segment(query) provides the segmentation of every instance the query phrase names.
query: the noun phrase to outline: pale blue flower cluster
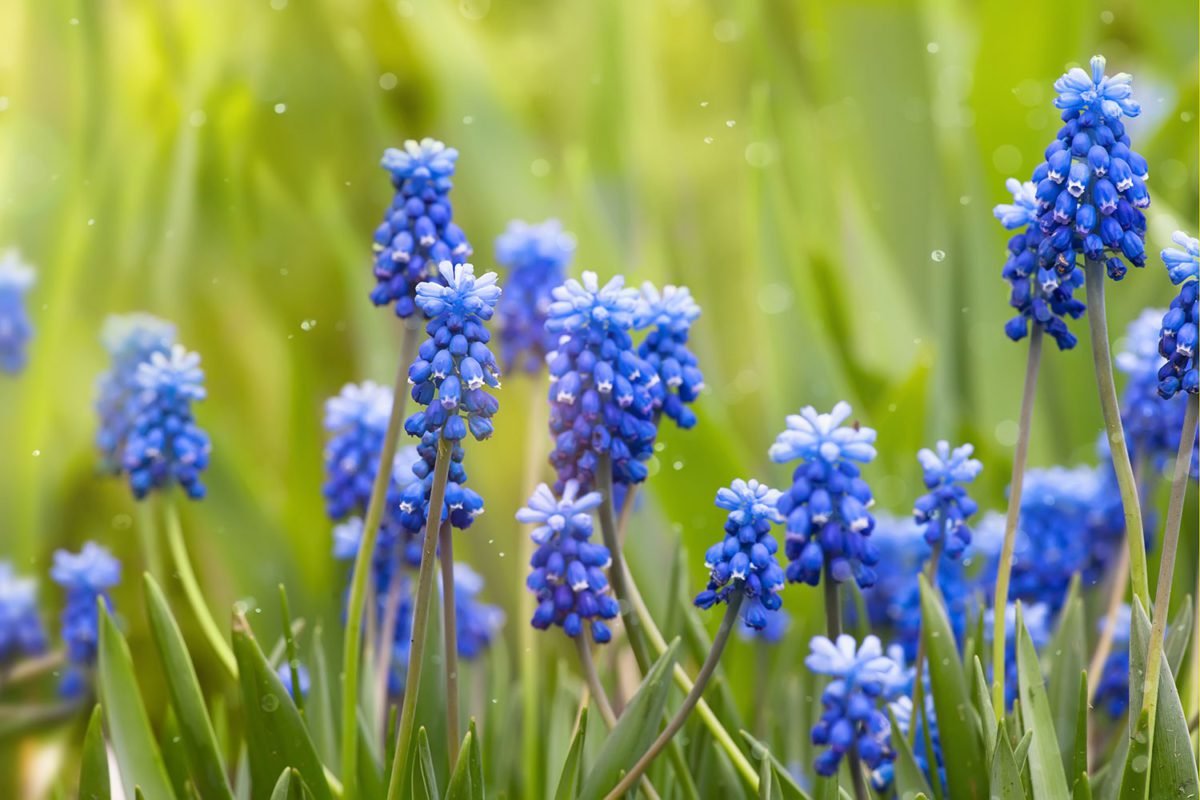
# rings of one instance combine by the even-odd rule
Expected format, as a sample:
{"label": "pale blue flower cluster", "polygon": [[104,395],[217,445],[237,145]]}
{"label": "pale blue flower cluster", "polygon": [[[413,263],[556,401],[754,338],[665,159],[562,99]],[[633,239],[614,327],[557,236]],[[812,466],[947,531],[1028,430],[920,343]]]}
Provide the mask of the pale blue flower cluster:
{"label": "pale blue flower cluster", "polygon": [[111,610],[112,605],[109,591],[120,582],[121,563],[105,548],[93,542],[87,542],[77,554],[61,549],[55,552],[53,565],[50,572],[51,578],[66,591],[66,600],[61,618],[61,637],[66,647],[68,667],[64,672],[60,684],[60,690],[64,696],[76,696],[85,689],[88,671],[94,663],[98,652],[99,634],[98,602],[102,602]]}
{"label": "pale blue flower cluster", "polygon": [[9,561],[0,561],[0,671],[14,659],[42,654],[46,648],[46,635],[37,609],[37,582],[33,579],[18,575]]}
{"label": "pale blue flower cluster", "polygon": [[941,545],[950,558],[958,558],[971,540],[971,533],[967,521],[978,509],[977,503],[968,495],[964,484],[972,483],[982,470],[982,462],[971,457],[974,451],[973,445],[965,444],[952,450],[948,442],[938,441],[935,450],[923,449],[918,452],[917,458],[922,467],[924,484],[929,491],[916,500],[913,515],[915,521],[924,527],[925,541],[935,548]]}
{"label": "pale blue flower cluster", "polygon": [[465,563],[454,563],[454,578],[456,625],[456,648],[460,657],[471,661],[482,655],[490,646],[504,624],[505,614],[499,607],[481,602],[479,598],[484,585],[483,578]]}
{"label": "pale blue flower cluster", "polygon": [[497,306],[497,313],[501,355],[506,374],[516,371],[539,373],[545,366],[546,355],[556,347],[557,336],[546,330],[545,324],[552,299],[552,290],[564,282],[567,268],[575,251],[575,239],[565,231],[558,220],[551,219],[538,224],[513,221],[502,235],[496,239],[496,261],[509,270],[504,293]]}

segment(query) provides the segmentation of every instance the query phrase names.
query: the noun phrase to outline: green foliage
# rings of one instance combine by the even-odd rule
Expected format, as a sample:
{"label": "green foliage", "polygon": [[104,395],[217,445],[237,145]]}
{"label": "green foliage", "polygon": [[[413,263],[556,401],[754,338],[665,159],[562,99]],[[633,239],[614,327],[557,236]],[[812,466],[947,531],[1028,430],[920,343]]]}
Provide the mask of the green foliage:
{"label": "green foliage", "polygon": [[[1034,800],[1053,800],[1070,796],[1056,734],[1055,720],[1046,692],[1038,656],[1024,623],[1022,609],[1018,604],[1017,615],[1017,658],[1022,728],[1031,738],[1028,760]],[[1073,732],[1074,716],[1067,723],[1069,731]]]}
{"label": "green foliage", "polygon": [[111,787],[107,756],[102,727],[102,709],[96,705],[90,717],[82,750],[79,783],[79,800],[108,800],[111,796]]}

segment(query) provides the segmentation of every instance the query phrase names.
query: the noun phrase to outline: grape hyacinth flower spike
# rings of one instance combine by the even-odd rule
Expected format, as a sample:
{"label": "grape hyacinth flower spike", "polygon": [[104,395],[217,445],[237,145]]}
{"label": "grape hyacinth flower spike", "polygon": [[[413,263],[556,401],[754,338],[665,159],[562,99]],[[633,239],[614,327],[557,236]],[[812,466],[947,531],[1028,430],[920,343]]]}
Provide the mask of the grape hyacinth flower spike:
{"label": "grape hyacinth flower spike", "polygon": [[454,563],[454,586],[457,624],[456,629],[457,652],[460,657],[467,660],[477,659],[489,648],[505,622],[505,614],[501,608],[480,601],[479,596],[483,588],[483,578],[464,562]]}
{"label": "grape hyacinth flower spike", "polygon": [[46,636],[38,613],[37,602],[37,584],[34,579],[17,575],[9,561],[0,561],[0,672],[18,658],[41,655],[46,649]]}
{"label": "grape hyacinth flower spike", "polygon": [[86,684],[86,672],[94,664],[98,651],[99,633],[98,600],[102,600],[111,611],[112,605],[109,590],[120,582],[121,564],[106,548],[88,541],[78,553],[61,550],[56,551],[50,573],[52,579],[66,591],[66,600],[61,618],[62,626],[61,636],[66,648],[68,665],[60,684],[60,691],[65,697],[79,696]]}
{"label": "grape hyacinth flower spike", "polygon": [[397,316],[405,319],[417,312],[416,292],[419,282],[438,279],[438,266],[441,262],[464,263],[473,252],[463,232],[452,220],[453,213],[449,198],[458,152],[437,140],[426,138],[419,141],[407,140],[402,149],[390,148],[385,151],[380,164],[390,173],[396,195],[374,235],[374,274],[377,284],[370,294],[375,305],[393,305]]}
{"label": "grape hyacinth flower spike", "polygon": [[697,359],[687,347],[688,336],[692,324],[700,313],[700,307],[696,304],[687,288],[668,285],[661,292],[648,281],[643,287],[636,328],[654,327],[639,346],[638,353],[658,374],[663,384],[658,395],[661,411],[681,428],[687,429],[696,425],[696,416],[690,407],[704,387],[703,377],[697,365]]}
{"label": "grape hyacinth flower spike", "polygon": [[1173,236],[1173,241],[1183,249],[1168,248],[1163,250],[1161,255],[1172,283],[1179,287],[1179,293],[1162,319],[1159,353],[1168,361],[1160,368],[1158,390],[1161,396],[1169,399],[1181,391],[1194,396],[1200,391],[1200,376],[1197,371],[1196,354],[1200,321],[1200,281],[1197,276],[1200,271],[1200,241],[1178,230]]}
{"label": "grape hyacinth flower spike", "polygon": [[966,521],[978,510],[978,505],[967,493],[965,485],[973,482],[982,469],[982,463],[972,457],[973,445],[965,444],[952,450],[948,442],[939,440],[934,451],[927,448],[918,451],[917,458],[922,467],[924,484],[929,491],[916,500],[913,515],[914,521],[925,528],[925,539],[935,551],[935,564],[940,551],[953,559],[959,558],[971,540],[971,531]]}
{"label": "grape hyacinth flower spike", "polygon": [[552,290],[564,283],[567,267],[575,253],[575,241],[558,220],[550,219],[538,224],[513,221],[497,239],[495,246],[497,263],[509,270],[504,292],[497,306],[501,359],[506,373],[520,371],[535,374],[545,368],[546,354],[555,349],[558,337],[546,330],[545,325],[552,299]]}
{"label": "grape hyacinth flower spike", "polygon": [[34,270],[23,262],[16,250],[8,250],[0,256],[0,372],[15,374],[23,370],[28,360],[27,352],[33,329],[25,305],[26,295],[35,282]]}
{"label": "grape hyacinth flower spike", "polygon": [[110,358],[110,368],[98,378],[95,407],[100,421],[95,441],[103,470],[116,475],[123,470],[123,452],[133,424],[141,388],[138,382],[138,367],[156,353],[168,355],[176,340],[175,325],[149,314],[137,312],[123,315],[110,315],[104,321],[100,335],[101,341]]}

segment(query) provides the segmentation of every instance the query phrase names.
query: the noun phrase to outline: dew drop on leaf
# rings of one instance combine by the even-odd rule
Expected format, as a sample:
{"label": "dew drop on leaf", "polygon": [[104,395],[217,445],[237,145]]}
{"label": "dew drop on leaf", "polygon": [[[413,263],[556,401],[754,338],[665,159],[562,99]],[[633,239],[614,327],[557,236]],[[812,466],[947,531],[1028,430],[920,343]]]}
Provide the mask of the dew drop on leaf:
{"label": "dew drop on leaf", "polygon": [[946,254],[943,250],[936,249],[931,252],[931,258],[936,262],[941,262],[945,260]]}
{"label": "dew drop on leaf", "polygon": [[270,713],[276,710],[279,706],[279,699],[273,694],[266,694],[261,698],[260,705],[263,711]]}

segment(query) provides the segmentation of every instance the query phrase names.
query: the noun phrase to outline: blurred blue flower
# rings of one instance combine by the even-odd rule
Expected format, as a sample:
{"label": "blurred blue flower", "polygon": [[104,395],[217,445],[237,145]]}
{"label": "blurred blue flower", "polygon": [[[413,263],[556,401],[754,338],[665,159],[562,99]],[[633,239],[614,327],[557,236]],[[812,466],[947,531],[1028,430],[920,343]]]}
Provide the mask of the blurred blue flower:
{"label": "blurred blue flower", "polygon": [[663,385],[656,397],[661,404],[661,411],[683,429],[694,427],[697,417],[689,406],[704,388],[703,376],[698,367],[696,358],[686,346],[691,325],[700,313],[700,307],[696,304],[687,288],[668,285],[660,292],[653,284],[648,282],[643,285],[635,326],[639,329],[654,326],[639,346],[638,353],[658,373]]}
{"label": "blurred blue flower", "polygon": [[37,582],[33,579],[17,575],[9,561],[0,561],[0,669],[18,657],[39,655],[46,650],[46,636],[38,613],[37,602]]}
{"label": "blurred blue flower", "polygon": [[[1005,612],[1005,628],[1007,639],[1005,646],[1005,677],[1006,707],[1011,707],[1019,692],[1019,682],[1016,645],[1017,639],[1017,602],[1009,602]],[[1021,604],[1022,618],[1035,648],[1039,653],[1049,643],[1051,636],[1052,612],[1045,603]],[[989,641],[994,629],[994,608],[990,608],[985,611],[984,622],[984,629]],[[991,664],[987,668],[991,679]]]}
{"label": "blurred blue flower", "polygon": [[456,622],[456,647],[460,657],[467,660],[478,658],[491,644],[505,622],[505,613],[498,607],[480,602],[478,597],[483,587],[483,578],[466,564],[459,562],[454,564],[454,579]]}
{"label": "blurred blue flower", "polygon": [[743,618],[743,624],[738,627],[739,636],[743,639],[749,641],[760,641],[769,644],[776,644],[782,641],[791,625],[791,615],[783,608],[766,615],[766,624],[761,628],[756,628],[750,625],[748,621]]}
{"label": "blurred blue flower", "polygon": [[854,578],[862,589],[875,583],[875,567],[880,554],[869,538],[875,523],[868,509],[873,502],[872,494],[856,463],[868,463],[875,458],[875,430],[857,425],[841,426],[851,415],[850,405],[840,401],[829,414],[820,414],[811,406],[787,417],[787,429],[779,435],[769,451],[770,459],[778,464],[798,459],[802,462],[793,472],[793,486],[780,497],[778,509],[787,519],[786,554],[790,562],[787,571],[787,580],[818,585],[823,568],[827,568],[832,579],[840,583]]}
{"label": "blurred blue flower", "polygon": [[65,590],[66,598],[61,617],[61,637],[65,645],[68,665],[60,684],[60,691],[65,696],[77,696],[86,686],[86,672],[94,663],[97,655],[99,630],[98,601],[102,601],[111,610],[112,606],[109,590],[120,581],[121,563],[105,548],[93,542],[87,542],[78,554],[60,549],[55,552],[50,573],[51,579]]}
{"label": "blurred blue flower", "polygon": [[504,293],[497,306],[497,312],[501,354],[505,372],[523,371],[538,374],[545,366],[546,354],[554,349],[558,338],[546,330],[545,324],[552,299],[552,290],[563,283],[566,277],[566,269],[575,251],[575,239],[564,231],[559,221],[553,219],[537,224],[529,224],[519,220],[511,222],[505,232],[496,239],[496,261],[509,270]]}
{"label": "blurred blue flower", "polygon": [[1161,254],[1173,284],[1180,286],[1179,293],[1162,319],[1159,352],[1167,362],[1160,367],[1158,390],[1161,396],[1169,399],[1182,390],[1190,395],[1200,393],[1200,375],[1197,370],[1196,357],[1197,341],[1200,336],[1200,282],[1197,277],[1200,266],[1200,241],[1189,237],[1182,232],[1176,232],[1172,239],[1185,250],[1165,249]]}
{"label": "blurred blue flower", "polygon": [[15,374],[23,369],[27,361],[27,347],[34,332],[25,307],[25,296],[36,280],[33,269],[24,263],[15,250],[9,250],[0,255],[0,372]]}
{"label": "blurred blue flower", "polygon": [[[935,779],[934,774],[931,770],[931,759],[926,744],[922,724],[928,724],[933,753],[932,763],[936,770],[936,778],[941,784],[944,792],[946,787],[944,763],[941,746],[939,729],[932,694],[925,694],[925,712],[916,732],[912,747],[914,760],[931,785]],[[907,737],[911,727],[917,720],[911,696],[902,696],[889,703],[889,708],[895,720],[898,734]],[[894,780],[894,763],[886,762],[871,773],[871,782],[874,789],[886,795]]]}
{"label": "blurred blue flower", "polygon": [[[1112,719],[1120,719],[1128,709],[1129,701],[1129,674],[1130,666],[1129,651],[1131,616],[1131,610],[1129,604],[1122,604],[1117,617],[1117,623],[1114,629],[1112,650],[1105,663],[1100,674],[1093,701],[1093,707],[1103,708]],[[1097,623],[1097,628],[1101,629],[1107,623],[1103,616]]]}
{"label": "blurred blue flower", "polygon": [[[276,673],[286,691],[290,697],[295,698],[296,692],[293,687],[291,669],[289,664],[285,662],[276,669]],[[299,687],[299,696],[305,699],[309,694],[311,687],[311,680],[307,668],[302,664],[297,664],[296,669]]]}
{"label": "blurred blue flower", "polygon": [[652,454],[657,428],[653,417],[661,382],[655,369],[634,351],[629,332],[633,327],[639,304],[638,292],[624,287],[624,279],[617,275],[601,288],[594,272],[584,272],[581,281],[570,279],[554,290],[546,325],[549,332],[559,337],[557,349],[548,355],[550,381],[550,430],[555,440],[550,462],[557,472],[555,490],[560,491],[573,479],[585,491],[593,488],[600,456],[610,455],[615,483],[632,485],[647,478],[646,462]]}
{"label": "blurred blue flower", "polygon": [[811,731],[813,745],[830,747],[815,758],[815,770],[822,776],[836,775],[842,756],[853,751],[871,771],[894,759],[890,738],[891,729],[889,720],[877,705],[884,699],[885,688],[893,681],[899,666],[884,654],[879,639],[873,635],[864,638],[860,648],[853,637],[843,634],[834,642],[823,636],[814,637],[811,642],[811,652],[804,662],[812,672],[834,678],[822,694],[823,714]]}
{"label": "blurred blue flower", "polygon": [[579,484],[572,480],[565,483],[560,499],[544,484],[540,485],[524,507],[515,514],[518,521],[535,526],[530,536],[536,547],[530,563],[532,568],[525,584],[536,595],[537,607],[531,622],[534,627],[543,630],[553,625],[561,626],[573,639],[582,633],[584,623],[588,621],[593,641],[606,644],[611,638],[611,631],[604,622],[617,616],[619,607],[610,592],[605,570],[612,561],[606,546],[590,542],[593,529],[591,513],[603,500],[597,491],[579,495]]}
{"label": "blurred blue flower", "polygon": [[419,282],[438,279],[437,265],[444,261],[463,263],[470,257],[472,250],[462,230],[452,221],[453,211],[448,198],[458,152],[433,139],[426,138],[419,141],[407,140],[402,149],[388,148],[380,163],[390,174],[396,194],[374,236],[374,273],[377,283],[370,296],[375,305],[393,304],[397,315],[406,319],[416,313],[415,293]]}
{"label": "blurred blue flower", "polygon": [[103,470],[115,474],[121,473],[124,447],[134,421],[135,409],[140,390],[137,380],[138,367],[155,353],[167,355],[175,342],[176,332],[173,324],[149,314],[139,312],[122,315],[109,315],[103,323],[100,338],[110,358],[110,368],[100,376],[97,382],[97,399],[95,405],[99,420],[96,442]]}
{"label": "blurred blue flower", "polygon": [[392,395],[389,390],[371,381],[358,384],[346,384],[338,394],[325,402],[324,427],[330,436],[323,453],[325,477],[322,489],[328,516],[336,521],[350,514],[365,514],[368,504],[392,407]]}
{"label": "blurred blue flower", "polygon": [[132,402],[132,423],[126,438],[122,462],[134,495],[141,500],[153,489],[163,489],[176,482],[191,499],[201,499],[206,491],[200,475],[208,465],[211,448],[208,434],[195,423],[191,404],[206,397],[199,355],[176,344],[167,352],[153,352],[148,359],[138,365],[135,380],[138,390]]}
{"label": "blurred blue flower", "polygon": [[694,600],[696,606],[707,609],[718,603],[728,603],[733,592],[742,592],[746,598],[740,611],[746,625],[759,630],[766,628],[770,618],[782,605],[781,591],[784,585],[784,574],[776,559],[778,545],[771,533],[771,525],[784,522],[776,507],[781,493],[754,480],[735,479],[729,488],[721,488],[716,495],[716,506],[728,510],[724,540],[709,548],[705,556],[705,567],[711,571],[708,586]]}
{"label": "blurred blue flower", "polygon": [[923,469],[924,485],[930,491],[916,500],[913,515],[916,522],[924,527],[924,538],[932,547],[943,543],[946,556],[958,558],[971,540],[971,532],[966,520],[978,510],[978,505],[967,493],[964,484],[972,483],[982,470],[982,463],[972,457],[974,445],[966,444],[952,450],[945,440],[937,442],[936,451],[922,448],[916,456]]}

